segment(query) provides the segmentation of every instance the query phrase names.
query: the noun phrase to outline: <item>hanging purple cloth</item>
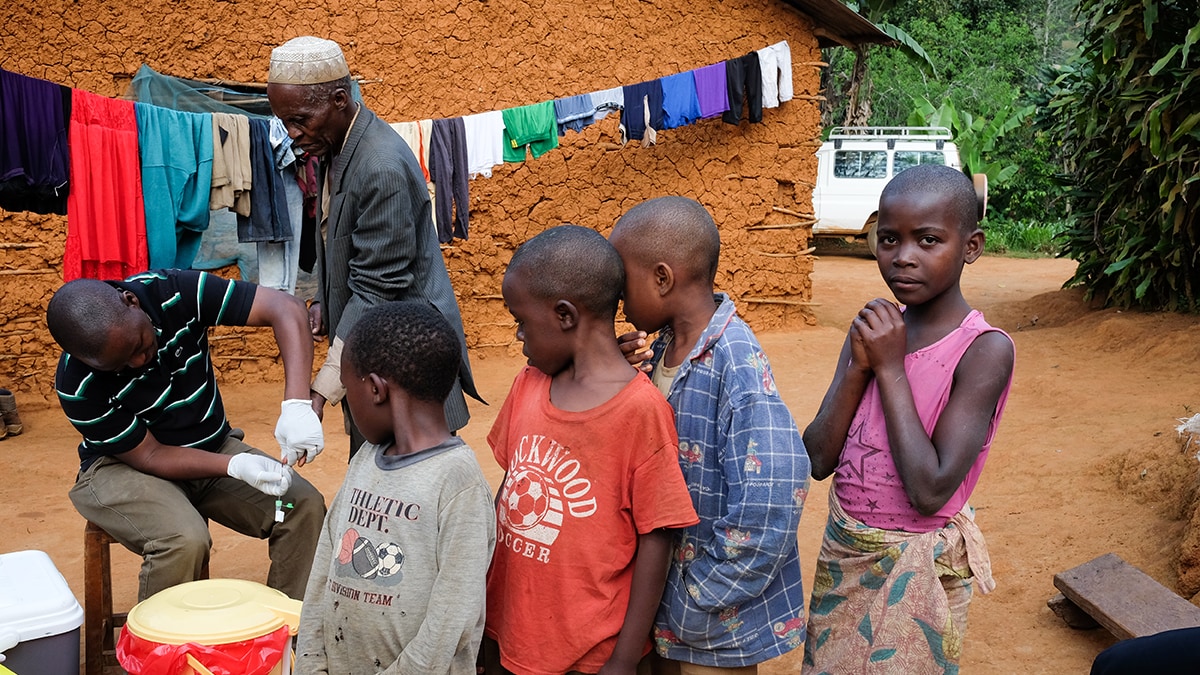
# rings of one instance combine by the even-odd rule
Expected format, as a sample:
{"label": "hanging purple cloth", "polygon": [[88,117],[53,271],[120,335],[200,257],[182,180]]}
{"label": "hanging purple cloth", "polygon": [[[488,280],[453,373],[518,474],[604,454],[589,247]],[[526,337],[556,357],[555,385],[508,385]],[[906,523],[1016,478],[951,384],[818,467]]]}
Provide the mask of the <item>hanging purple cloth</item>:
{"label": "hanging purple cloth", "polygon": [[701,117],[706,119],[720,115],[729,109],[729,104],[725,62],[722,62],[693,70],[692,73],[695,81]]}
{"label": "hanging purple cloth", "polygon": [[6,210],[65,214],[69,178],[68,125],[70,117],[71,90],[50,82],[0,69],[0,207]]}

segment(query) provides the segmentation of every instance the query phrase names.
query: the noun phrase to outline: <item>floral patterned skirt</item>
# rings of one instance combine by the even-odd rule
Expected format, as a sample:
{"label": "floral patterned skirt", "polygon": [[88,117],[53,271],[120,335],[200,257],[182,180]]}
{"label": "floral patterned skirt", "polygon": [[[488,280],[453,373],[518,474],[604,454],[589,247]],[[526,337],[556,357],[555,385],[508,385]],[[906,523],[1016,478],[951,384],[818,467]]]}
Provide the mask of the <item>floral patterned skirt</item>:
{"label": "floral patterned skirt", "polygon": [[940,529],[922,534],[873,528],[844,513],[833,488],[829,489],[830,513],[815,576],[803,670],[804,675],[862,673],[957,674],[974,582],[985,595],[994,588],[986,545],[968,505]]}

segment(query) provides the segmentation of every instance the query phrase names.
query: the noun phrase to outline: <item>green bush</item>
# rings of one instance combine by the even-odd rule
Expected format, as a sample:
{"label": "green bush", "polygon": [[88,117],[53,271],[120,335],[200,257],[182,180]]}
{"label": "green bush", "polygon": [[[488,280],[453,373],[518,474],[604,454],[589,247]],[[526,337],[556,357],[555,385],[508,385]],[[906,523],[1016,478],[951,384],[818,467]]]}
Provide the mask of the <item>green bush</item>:
{"label": "green bush", "polygon": [[1085,286],[1088,294],[1113,305],[1196,312],[1200,309],[1200,222],[1196,219],[1200,198],[1200,78],[1200,8],[1194,0],[1081,0],[1079,10],[1087,26],[1080,59],[1064,69],[1052,86],[1045,126],[1066,149],[1071,215],[1063,240],[1065,254],[1080,262],[1070,283]]}
{"label": "green bush", "polygon": [[1023,256],[1052,256],[1058,254],[1060,249],[1059,237],[1065,230],[1068,224],[1063,219],[1040,221],[1022,219],[1014,220],[1000,216],[986,218],[981,224],[986,234],[985,252]]}
{"label": "green bush", "polygon": [[1058,156],[1059,150],[1050,134],[1035,127],[1028,119],[1022,126],[1008,133],[998,140],[994,155],[1019,166],[1020,170],[1002,185],[989,186],[990,211],[1012,220],[1035,221],[1061,221],[1066,218],[1067,203],[1063,186],[1056,179],[1063,171]]}

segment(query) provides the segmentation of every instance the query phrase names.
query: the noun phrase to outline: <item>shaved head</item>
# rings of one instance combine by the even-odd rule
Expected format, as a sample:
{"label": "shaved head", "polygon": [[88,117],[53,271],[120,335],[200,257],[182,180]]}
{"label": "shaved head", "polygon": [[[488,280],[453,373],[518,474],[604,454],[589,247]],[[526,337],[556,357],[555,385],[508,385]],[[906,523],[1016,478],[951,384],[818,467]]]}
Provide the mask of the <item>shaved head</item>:
{"label": "shaved head", "polygon": [[712,284],[715,279],[720,253],[720,237],[718,229],[710,213],[698,202],[689,198],[677,196],[667,196],[649,200],[630,209],[615,225],[611,238],[634,242],[633,255],[642,265],[653,265],[659,262],[666,262],[676,274],[688,279]]}
{"label": "shaved head", "polygon": [[932,164],[923,164],[908,169],[895,176],[885,187],[880,196],[881,203],[889,198],[933,194],[940,197],[953,217],[959,221],[961,231],[968,234],[979,227],[979,209],[977,197],[972,181],[961,171],[949,166]]}
{"label": "shaved head", "polygon": [[624,268],[620,257],[609,241],[593,229],[567,224],[543,231],[520,246],[514,254],[505,273],[505,277],[517,277],[529,294],[541,299],[565,299],[599,317],[614,318],[625,281]]}
{"label": "shaved head", "polygon": [[127,306],[122,299],[121,291],[105,282],[92,279],[79,279],[67,283],[54,294],[47,306],[47,325],[54,339],[66,352],[74,356],[89,359],[97,357],[106,345],[110,334],[116,329],[125,325],[127,321]]}

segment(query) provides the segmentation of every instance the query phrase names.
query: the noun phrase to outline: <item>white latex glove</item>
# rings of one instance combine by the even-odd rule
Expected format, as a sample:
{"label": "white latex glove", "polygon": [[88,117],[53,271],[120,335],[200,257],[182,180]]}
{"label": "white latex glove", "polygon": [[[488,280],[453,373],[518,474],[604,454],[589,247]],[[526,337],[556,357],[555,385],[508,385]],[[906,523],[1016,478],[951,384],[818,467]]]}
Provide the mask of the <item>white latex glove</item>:
{"label": "white latex glove", "polygon": [[324,442],[321,422],[312,407],[312,401],[308,399],[290,399],[282,402],[281,412],[275,431],[275,437],[281,448],[281,457],[288,466],[294,466],[301,458],[310,463],[323,449]]}
{"label": "white latex glove", "polygon": [[272,496],[280,496],[287,492],[290,487],[292,479],[292,469],[270,458],[247,452],[232,456],[227,469],[228,476],[244,481],[259,491]]}

